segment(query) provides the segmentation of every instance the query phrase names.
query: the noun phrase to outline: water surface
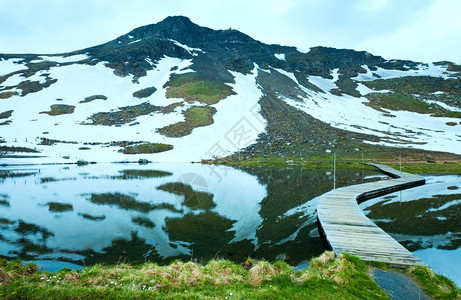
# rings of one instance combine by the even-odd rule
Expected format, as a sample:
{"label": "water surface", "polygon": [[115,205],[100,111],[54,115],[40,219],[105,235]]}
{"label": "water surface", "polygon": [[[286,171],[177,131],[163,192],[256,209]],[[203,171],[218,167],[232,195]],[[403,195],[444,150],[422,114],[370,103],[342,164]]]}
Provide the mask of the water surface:
{"label": "water surface", "polygon": [[[84,166],[68,165],[51,165],[12,167],[3,167],[0,171],[0,256],[10,259],[18,258],[28,261],[34,261],[47,270],[58,270],[63,267],[78,268],[98,263],[111,264],[122,262],[135,263],[151,261],[163,264],[175,259],[205,261],[214,258],[224,258],[239,262],[249,257],[271,260],[282,259],[295,266],[321,253],[325,250],[317,231],[315,211],[317,197],[333,188],[332,170],[251,168],[245,170],[196,164],[96,164]],[[377,172],[360,170],[337,170],[336,186],[349,185],[382,178]]]}
{"label": "water surface", "polygon": [[394,193],[365,202],[360,205],[370,219],[387,232],[434,270],[452,279],[457,285],[461,286],[461,231],[461,175],[446,175],[444,176],[425,176],[426,185]]}

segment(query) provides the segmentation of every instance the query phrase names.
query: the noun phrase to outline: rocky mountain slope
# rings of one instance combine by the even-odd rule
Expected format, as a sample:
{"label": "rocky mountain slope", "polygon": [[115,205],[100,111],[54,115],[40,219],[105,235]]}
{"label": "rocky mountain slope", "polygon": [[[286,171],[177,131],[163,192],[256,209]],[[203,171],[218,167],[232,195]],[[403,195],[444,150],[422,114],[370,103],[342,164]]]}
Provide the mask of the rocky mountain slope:
{"label": "rocky mountain slope", "polygon": [[400,60],[389,60],[361,51],[316,47],[304,54],[293,47],[264,44],[236,30],[214,30],[198,26],[185,17],[169,17],[159,23],[138,28],[106,44],[69,53],[53,55],[19,54],[0,54],[0,150],[4,163],[29,161],[32,156],[34,162],[116,161],[146,159],[154,161],[197,161],[228,156],[238,152],[256,156],[276,155],[287,157],[294,155],[313,155],[333,151],[393,151],[385,147],[394,147],[461,154],[461,66],[448,62],[426,64]]}

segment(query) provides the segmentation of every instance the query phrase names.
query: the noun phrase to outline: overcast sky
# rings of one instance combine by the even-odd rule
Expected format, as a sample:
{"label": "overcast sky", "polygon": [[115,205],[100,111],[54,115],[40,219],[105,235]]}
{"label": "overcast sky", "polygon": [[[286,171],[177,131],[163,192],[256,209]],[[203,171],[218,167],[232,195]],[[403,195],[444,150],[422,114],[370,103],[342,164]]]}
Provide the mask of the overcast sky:
{"label": "overcast sky", "polygon": [[461,0],[223,0],[129,0],[0,0],[0,53],[60,53],[97,45],[113,39],[137,27],[158,22],[171,15],[185,15],[197,24],[215,29],[226,29],[231,27],[239,30],[262,42],[294,46],[306,49],[318,45],[369,51],[376,55],[380,55],[387,59],[396,58],[427,62],[445,60],[461,63]]}

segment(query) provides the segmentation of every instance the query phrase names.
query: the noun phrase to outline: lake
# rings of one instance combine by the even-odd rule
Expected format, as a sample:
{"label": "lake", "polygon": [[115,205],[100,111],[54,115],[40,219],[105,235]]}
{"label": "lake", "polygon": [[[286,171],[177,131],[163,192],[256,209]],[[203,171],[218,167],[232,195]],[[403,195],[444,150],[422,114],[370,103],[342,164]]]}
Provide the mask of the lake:
{"label": "lake", "polygon": [[[0,257],[36,262],[43,270],[55,271],[65,267],[77,269],[98,263],[106,264],[156,262],[166,264],[176,259],[204,262],[214,258],[224,258],[243,263],[248,257],[270,260],[282,259],[294,266],[303,267],[311,257],[320,255],[325,249],[317,230],[316,217],[317,197],[333,188],[333,170],[319,169],[241,168],[195,164],[159,163],[143,165],[117,164],[8,166],[0,168]],[[460,285],[460,268],[453,262],[460,261],[461,231],[461,176],[426,176],[427,185],[369,200],[360,205],[368,217],[435,270],[449,277]],[[363,170],[336,170],[336,187],[388,178],[379,172]]]}
{"label": "lake", "polygon": [[[205,261],[214,258],[224,258],[239,262],[248,258],[283,259],[293,265],[301,265],[313,256],[321,254],[325,249],[317,231],[315,210],[317,197],[333,188],[332,170],[256,168],[239,169],[222,166],[187,164],[158,163],[145,165],[131,164],[57,165],[13,166],[0,168],[0,256],[10,259],[19,258],[26,261],[35,261],[42,269],[53,271],[65,267],[76,269],[97,263],[112,264],[121,262],[136,263],[151,261],[163,264],[175,259]],[[350,185],[383,178],[378,172],[361,170],[337,170],[336,186]]]}
{"label": "lake", "polygon": [[365,202],[360,205],[369,218],[412,252],[435,271],[452,279],[459,287],[461,284],[461,175],[446,175],[444,176],[425,176],[426,185],[394,193]]}

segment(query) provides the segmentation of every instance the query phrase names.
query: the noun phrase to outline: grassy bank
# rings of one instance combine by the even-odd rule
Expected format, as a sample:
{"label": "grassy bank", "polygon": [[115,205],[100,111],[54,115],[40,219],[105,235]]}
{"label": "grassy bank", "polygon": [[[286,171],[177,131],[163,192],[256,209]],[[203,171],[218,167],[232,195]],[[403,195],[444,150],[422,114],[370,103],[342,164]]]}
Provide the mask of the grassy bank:
{"label": "grassy bank", "polygon": [[[334,160],[333,154],[309,156],[301,158],[296,156],[284,158],[276,156],[269,156],[263,157],[259,156],[247,157],[242,154],[238,154],[222,159],[210,161],[202,161],[205,163],[216,164],[220,164],[238,167],[258,167],[262,166],[271,167],[311,168],[324,169],[332,168]],[[461,159],[441,156],[428,159],[423,159],[410,155],[401,155],[402,171],[417,174],[461,174]],[[364,165],[364,163],[378,163],[388,165],[398,170],[400,167],[400,160],[399,156],[392,153],[372,153],[362,158],[361,154],[348,154],[344,155],[338,154],[336,157],[336,169],[366,169],[375,170],[375,167]]]}
{"label": "grassy bank", "polygon": [[[284,262],[278,260],[272,264],[264,261],[254,261],[250,259],[240,265],[224,260],[214,260],[202,265],[191,262],[175,262],[167,266],[159,266],[155,264],[145,264],[137,266],[121,265],[104,267],[98,264],[79,271],[63,270],[56,273],[39,272],[34,264],[23,266],[19,260],[7,264],[3,261],[0,270],[0,298],[5,299],[140,299],[153,298],[176,299],[292,299],[296,298],[329,299],[389,299],[386,295],[370,277],[369,272],[373,267],[353,256],[345,254],[335,258],[333,252],[326,252],[319,257],[312,259],[308,269],[296,272]],[[436,274],[426,267],[414,267],[405,272],[419,282],[427,294],[438,299],[455,299],[460,297],[460,290],[449,280]],[[382,268],[388,268],[383,264],[378,265]]]}

